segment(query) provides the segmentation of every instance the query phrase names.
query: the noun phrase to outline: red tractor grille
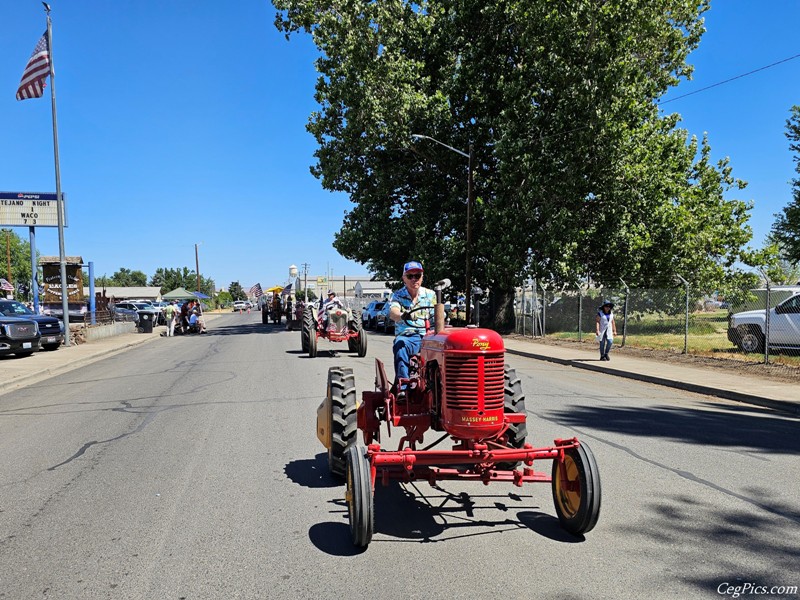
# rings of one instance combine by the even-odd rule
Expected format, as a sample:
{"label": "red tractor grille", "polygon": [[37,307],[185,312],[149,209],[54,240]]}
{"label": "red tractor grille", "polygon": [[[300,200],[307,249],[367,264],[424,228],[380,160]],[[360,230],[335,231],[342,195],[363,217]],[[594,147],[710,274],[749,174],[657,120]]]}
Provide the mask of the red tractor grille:
{"label": "red tractor grille", "polygon": [[454,410],[491,410],[502,409],[504,405],[504,356],[502,352],[492,354],[451,354],[445,356],[445,395],[447,407]]}

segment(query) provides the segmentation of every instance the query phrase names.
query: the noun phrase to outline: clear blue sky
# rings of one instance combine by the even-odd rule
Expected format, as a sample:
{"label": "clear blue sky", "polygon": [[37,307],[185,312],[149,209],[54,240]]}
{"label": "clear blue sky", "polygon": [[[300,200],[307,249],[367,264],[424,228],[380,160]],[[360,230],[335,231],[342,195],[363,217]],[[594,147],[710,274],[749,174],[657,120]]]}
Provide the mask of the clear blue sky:
{"label": "clear blue sky", "polygon": [[[110,275],[121,266],[152,274],[158,266],[194,268],[194,243],[200,243],[200,271],[223,287],[236,280],[246,287],[258,281],[265,287],[286,280],[289,264],[311,263],[311,274],[360,275],[366,268],[340,257],[330,244],[350,203],[345,196],[327,193],[309,172],[316,143],[304,127],[315,106],[313,98],[315,51],[308,36],[300,35],[287,42],[273,27],[274,8],[262,0],[173,2],[149,0],[126,2],[52,0],[62,183],[69,200],[66,252],[94,262],[97,275]],[[683,114],[682,126],[699,136],[708,131],[715,157],[730,156],[735,175],[750,182],[740,197],[755,201],[751,221],[758,246],[773,223],[773,215],[789,201],[793,164],[783,130],[790,106],[800,102],[800,59],[664,106],[665,111]],[[0,8],[4,34],[0,40],[0,117],[0,191],[51,191],[55,190],[49,97],[18,102],[14,96],[24,65],[46,25],[40,1],[8,0]],[[690,60],[696,67],[693,81],[684,82],[666,98],[683,94],[800,52],[795,29],[800,19],[800,3],[793,1],[715,0],[706,18],[708,31]],[[57,229],[38,228],[37,245],[41,254],[58,254]],[[15,231],[27,240],[26,228]]]}

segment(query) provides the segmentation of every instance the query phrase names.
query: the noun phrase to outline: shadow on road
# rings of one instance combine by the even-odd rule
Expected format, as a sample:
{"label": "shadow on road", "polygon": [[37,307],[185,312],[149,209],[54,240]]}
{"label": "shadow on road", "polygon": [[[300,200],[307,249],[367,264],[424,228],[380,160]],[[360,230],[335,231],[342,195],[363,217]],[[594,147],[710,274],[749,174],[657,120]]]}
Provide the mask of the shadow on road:
{"label": "shadow on road", "polygon": [[214,326],[213,324],[209,326],[207,334],[213,336],[245,335],[258,334],[270,334],[287,332],[285,325],[275,324],[248,323],[234,325]]}
{"label": "shadow on road", "polygon": [[327,522],[315,524],[309,529],[309,539],[319,550],[333,556],[354,556],[365,552],[367,548],[361,548],[354,546],[351,540],[349,526],[347,522]]}
{"label": "shadow on road", "polygon": [[[584,541],[583,536],[573,537],[561,528],[557,518],[539,512],[538,507],[522,504],[531,497],[513,493],[483,494],[451,493],[439,487],[421,489],[415,485],[392,482],[387,486],[377,485],[374,497],[375,521],[373,543],[440,543],[462,538],[506,533],[512,531],[530,531],[556,542],[573,544]],[[319,523],[310,528],[309,537],[316,547],[324,552],[340,556],[357,554],[351,544],[346,504],[343,498],[345,490],[342,485],[340,499],[332,499],[331,515],[343,519],[342,523]],[[340,539],[334,542],[329,536],[335,536]]]}
{"label": "shadow on road", "polygon": [[342,480],[337,480],[329,471],[326,453],[320,453],[311,459],[306,459],[294,460],[286,464],[284,471],[287,477],[295,483],[304,487],[313,488],[319,488],[342,487],[344,484]]}
{"label": "shadow on road", "polygon": [[653,407],[574,406],[551,412],[545,415],[562,424],[579,428],[583,427],[640,437],[651,437],[703,445],[749,449],[760,452],[783,454],[800,454],[800,438],[797,434],[800,419],[767,410],[707,403],[714,411],[699,410],[695,408]]}
{"label": "shadow on road", "polygon": [[[624,525],[618,533],[620,538],[631,540],[642,539],[650,547],[670,548],[669,552],[659,553],[664,572],[680,574],[685,581],[711,597],[722,582],[729,582],[735,585],[750,582],[760,585],[797,585],[797,580],[790,581],[800,562],[800,536],[797,524],[775,514],[755,514],[751,511],[732,508],[723,509],[716,503],[699,501],[695,498],[679,494],[666,495],[645,505],[645,515]],[[761,497],[769,493],[769,489],[751,490],[746,492]],[[779,505],[781,512],[791,516],[792,507]],[[789,597],[776,594],[769,598]]]}

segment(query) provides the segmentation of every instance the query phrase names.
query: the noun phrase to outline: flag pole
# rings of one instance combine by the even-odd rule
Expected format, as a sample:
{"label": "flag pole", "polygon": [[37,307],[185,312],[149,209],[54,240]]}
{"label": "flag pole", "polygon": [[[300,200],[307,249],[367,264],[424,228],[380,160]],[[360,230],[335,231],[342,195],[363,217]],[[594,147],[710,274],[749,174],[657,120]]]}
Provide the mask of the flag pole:
{"label": "flag pole", "polygon": [[58,220],[59,254],[61,289],[64,331],[64,346],[70,346],[69,314],[69,303],[66,273],[66,263],[64,233],[64,214],[65,210],[61,187],[56,102],[56,93],[54,69],[54,56],[52,40],[52,29],[49,4],[43,3],[47,17],[47,42],[49,54],[49,71],[51,87],[51,99],[53,130],[55,173]]}

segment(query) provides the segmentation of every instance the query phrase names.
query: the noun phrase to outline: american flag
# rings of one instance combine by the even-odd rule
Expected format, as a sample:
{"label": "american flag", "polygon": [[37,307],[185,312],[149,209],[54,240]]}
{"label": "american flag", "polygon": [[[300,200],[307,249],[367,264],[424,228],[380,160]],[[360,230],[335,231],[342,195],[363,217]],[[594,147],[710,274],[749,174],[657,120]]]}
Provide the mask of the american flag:
{"label": "american flag", "polygon": [[49,48],[47,38],[47,32],[45,32],[38,42],[25,68],[16,97],[17,101],[32,98],[39,98],[43,96],[46,84],[45,81],[50,71],[50,61]]}
{"label": "american flag", "polygon": [[8,281],[4,278],[0,278],[0,288],[1,290],[13,292],[15,289],[13,285]]}
{"label": "american flag", "polygon": [[261,286],[259,282],[250,288],[249,293],[252,295],[257,298],[262,296],[263,295],[263,291]]}

